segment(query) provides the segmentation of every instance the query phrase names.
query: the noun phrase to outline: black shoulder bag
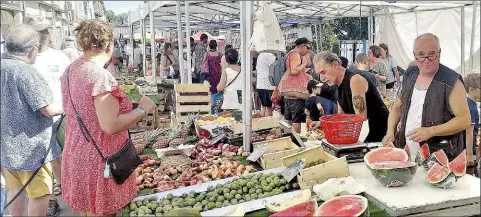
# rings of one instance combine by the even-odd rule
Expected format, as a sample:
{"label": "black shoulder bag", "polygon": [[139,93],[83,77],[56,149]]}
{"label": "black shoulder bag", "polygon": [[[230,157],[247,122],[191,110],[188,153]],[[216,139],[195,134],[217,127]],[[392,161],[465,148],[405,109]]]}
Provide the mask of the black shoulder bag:
{"label": "black shoulder bag", "polygon": [[132,142],[129,133],[129,137],[122,147],[115,153],[105,158],[100,149],[95,141],[90,134],[80,115],[77,111],[74,105],[70,91],[69,79],[69,75],[70,69],[67,72],[67,85],[69,97],[73,108],[76,114],[76,119],[79,125],[80,130],[82,134],[87,142],[92,142],[96,150],[102,159],[105,163],[104,178],[108,178],[111,174],[115,182],[120,185],[124,183],[132,173],[142,162],[139,156],[136,151],[135,147]]}

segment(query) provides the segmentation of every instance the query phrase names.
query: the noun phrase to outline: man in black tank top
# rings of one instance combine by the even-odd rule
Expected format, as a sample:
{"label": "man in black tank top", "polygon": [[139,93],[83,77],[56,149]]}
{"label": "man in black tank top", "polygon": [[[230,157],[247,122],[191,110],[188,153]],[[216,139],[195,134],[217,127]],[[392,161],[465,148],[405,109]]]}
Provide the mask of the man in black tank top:
{"label": "man in black tank top", "polygon": [[359,114],[364,116],[364,119],[369,121],[369,133],[364,142],[381,142],[387,130],[387,123],[389,112],[380,95],[374,83],[372,83],[370,79],[346,69],[341,66],[341,61],[336,54],[329,52],[319,52],[314,59],[314,64],[316,72],[320,74],[321,81],[326,82],[330,85],[338,84],[338,99],[339,113],[354,114]]}

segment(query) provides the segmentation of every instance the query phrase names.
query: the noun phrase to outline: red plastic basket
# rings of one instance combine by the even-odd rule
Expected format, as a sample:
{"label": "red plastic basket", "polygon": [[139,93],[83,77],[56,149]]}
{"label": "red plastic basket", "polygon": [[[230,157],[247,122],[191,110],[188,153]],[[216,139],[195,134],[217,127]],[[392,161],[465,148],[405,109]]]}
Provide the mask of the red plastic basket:
{"label": "red plastic basket", "polygon": [[359,138],[363,122],[364,119],[362,115],[348,114],[337,114],[333,115],[329,115],[321,117],[320,121],[326,139],[330,144],[335,145],[350,144],[357,143]]}

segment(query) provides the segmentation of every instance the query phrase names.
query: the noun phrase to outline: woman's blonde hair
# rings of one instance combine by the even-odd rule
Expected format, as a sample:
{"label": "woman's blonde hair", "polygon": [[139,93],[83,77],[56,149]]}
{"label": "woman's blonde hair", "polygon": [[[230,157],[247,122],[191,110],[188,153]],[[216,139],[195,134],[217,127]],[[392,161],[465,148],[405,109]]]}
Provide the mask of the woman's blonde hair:
{"label": "woman's blonde hair", "polygon": [[76,27],[74,31],[76,35],[78,45],[85,51],[100,51],[108,47],[114,40],[113,32],[111,26],[107,23],[103,21],[96,19],[92,19],[90,20],[84,20]]}
{"label": "woman's blonde hair", "polygon": [[475,89],[479,89],[481,84],[481,78],[479,73],[472,73],[465,75],[464,80],[463,78],[466,91],[468,93],[470,88]]}
{"label": "woman's blonde hair", "polygon": [[368,64],[369,62],[369,58],[367,54],[365,53],[359,53],[356,57],[355,61],[357,62],[355,63],[359,63]]}

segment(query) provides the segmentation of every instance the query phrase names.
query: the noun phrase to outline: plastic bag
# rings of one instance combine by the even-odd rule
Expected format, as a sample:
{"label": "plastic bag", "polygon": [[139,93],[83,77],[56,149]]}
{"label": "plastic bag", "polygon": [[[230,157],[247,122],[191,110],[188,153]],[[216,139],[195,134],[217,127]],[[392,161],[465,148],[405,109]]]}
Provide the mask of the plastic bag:
{"label": "plastic bag", "polygon": [[348,177],[338,178],[333,178],[329,179],[322,184],[318,184],[313,186],[313,190],[319,199],[326,201],[334,197],[344,195],[350,195],[359,194],[365,191],[367,189],[364,185],[357,183],[355,179],[349,176]]}

